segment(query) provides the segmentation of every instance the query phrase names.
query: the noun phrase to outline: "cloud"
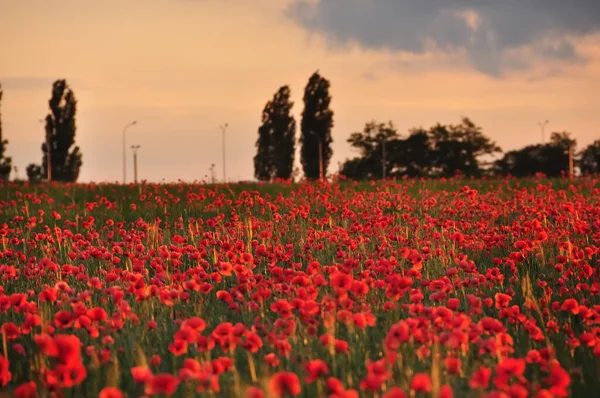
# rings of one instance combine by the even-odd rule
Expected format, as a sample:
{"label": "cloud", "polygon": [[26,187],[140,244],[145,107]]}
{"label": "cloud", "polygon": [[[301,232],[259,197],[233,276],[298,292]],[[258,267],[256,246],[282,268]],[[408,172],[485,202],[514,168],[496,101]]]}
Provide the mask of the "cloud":
{"label": "cloud", "polygon": [[468,0],[295,0],[284,10],[287,16],[311,32],[323,34],[330,43],[339,46],[356,43],[365,48],[419,54],[435,51],[462,53],[475,68],[489,75],[500,76],[506,71],[528,67],[528,61],[520,60],[511,55],[520,49],[529,48],[532,56],[559,62],[581,61],[581,57],[572,41],[576,38],[600,31],[600,3],[596,0],[480,0],[476,2]]}
{"label": "cloud", "polygon": [[2,87],[6,89],[21,90],[27,90],[43,88],[48,88],[49,91],[52,86],[53,79],[49,78],[37,77],[14,77],[4,78],[0,77],[0,84],[2,84]]}
{"label": "cloud", "polygon": [[[0,77],[0,83],[4,89],[17,90],[37,90],[42,89],[47,90],[50,94],[53,82],[60,78],[23,76],[21,77]],[[82,88],[83,82],[79,79],[74,79],[67,79],[67,83],[73,88]]]}

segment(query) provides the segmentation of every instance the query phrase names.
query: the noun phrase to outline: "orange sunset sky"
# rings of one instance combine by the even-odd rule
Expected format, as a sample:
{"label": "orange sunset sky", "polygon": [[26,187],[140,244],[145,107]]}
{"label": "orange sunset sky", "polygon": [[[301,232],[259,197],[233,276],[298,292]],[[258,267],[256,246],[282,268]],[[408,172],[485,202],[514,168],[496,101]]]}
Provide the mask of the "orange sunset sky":
{"label": "orange sunset sky", "polygon": [[[546,136],[553,131],[571,131],[580,148],[600,137],[600,2],[589,0],[472,1],[398,0],[58,0],[52,1],[0,0],[0,81],[5,91],[1,107],[4,137],[9,140],[7,151],[22,178],[27,164],[40,162],[44,127],[37,121],[46,116],[52,81],[66,77],[78,100],[76,141],[83,153],[83,166],[79,181],[121,181],[121,128],[132,120],[139,122],[128,131],[128,144],[142,145],[139,156],[140,177],[151,181],[204,179],[212,162],[216,164],[217,177],[221,178],[221,124],[227,122],[227,174],[230,179],[252,179],[256,137],[263,107],[282,84],[290,84],[299,131],[303,89],[311,73],[318,69],[331,83],[334,153],[329,172],[337,171],[338,163],[354,155],[346,140],[350,133],[361,129],[367,120],[393,121],[402,134],[416,126],[428,127],[437,122],[456,123],[462,115],[470,117],[506,151],[542,140],[538,121],[549,119]],[[131,153],[128,147],[128,174],[131,181]]]}

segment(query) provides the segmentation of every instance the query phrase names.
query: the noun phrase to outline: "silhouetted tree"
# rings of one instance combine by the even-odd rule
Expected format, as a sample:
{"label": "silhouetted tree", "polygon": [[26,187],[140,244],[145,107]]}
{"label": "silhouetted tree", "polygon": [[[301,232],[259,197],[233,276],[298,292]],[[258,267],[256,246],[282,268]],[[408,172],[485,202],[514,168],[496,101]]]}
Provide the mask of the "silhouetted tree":
{"label": "silhouetted tree", "polygon": [[580,154],[579,166],[582,174],[596,174],[600,173],[600,140],[596,140],[591,144],[586,147]]}
{"label": "silhouetted tree", "polygon": [[428,176],[432,175],[434,156],[430,138],[426,130],[420,129],[413,129],[408,137],[404,139],[393,140],[389,145],[389,160],[392,169],[390,174],[397,177],[401,177],[405,176],[410,177]]}
{"label": "silhouetted tree", "polygon": [[[44,142],[42,146],[43,157],[40,172],[43,177],[48,176],[48,149],[50,150],[51,175],[52,180],[64,182],[75,182],[78,178],[82,162],[82,155],[78,146],[71,148],[75,143],[76,126],[75,122],[76,108],[77,103],[73,92],[64,79],[55,81],[52,88],[52,95],[49,101],[50,112],[46,117],[46,123],[45,127],[46,133]],[[34,176],[37,168],[31,164],[28,168],[28,175]],[[49,140],[50,148],[46,148]]]}
{"label": "silhouetted tree", "polygon": [[256,144],[257,151],[254,160],[255,178],[261,181],[268,181],[272,178],[274,166],[271,156],[271,124],[269,110],[272,103],[268,102],[263,111],[262,120],[262,124],[258,130],[258,137]]}
{"label": "silhouetted tree", "polygon": [[532,176],[538,173],[542,173],[549,177],[555,177],[559,176],[564,172],[568,172],[569,163],[568,156],[569,147],[576,147],[576,141],[570,138],[570,134],[566,132],[556,133],[551,134],[550,142],[546,144],[530,145],[520,149],[507,152],[504,157],[496,161],[494,167],[495,174],[510,175],[517,177],[523,177]]}
{"label": "silhouetted tree", "polygon": [[427,130],[421,128],[413,129],[407,138],[400,138],[392,124],[385,125],[372,122],[367,124],[363,132],[359,133],[353,133],[348,140],[354,148],[359,149],[361,156],[345,162],[342,168],[342,174],[348,178],[359,179],[369,179],[381,177],[382,173],[381,163],[382,143],[386,141],[386,174],[392,177],[445,176],[452,176],[459,171],[462,175],[477,176],[483,174],[483,157],[500,151],[499,147],[491,140],[483,134],[480,128],[467,118],[463,118],[460,124],[447,126],[438,124]]}
{"label": "silhouetted tree", "polygon": [[381,178],[383,175],[383,151],[385,142],[385,152],[386,160],[385,164],[386,172],[386,176],[389,176],[394,163],[390,161],[394,151],[390,144],[399,138],[397,131],[392,122],[386,124],[373,121],[366,124],[362,132],[353,132],[347,141],[351,146],[359,151],[359,157],[354,159],[348,160],[342,165],[341,174],[348,178],[357,179],[368,179]]}
{"label": "silhouetted tree", "polygon": [[295,143],[296,123],[294,117],[290,114],[294,103],[290,101],[290,90],[289,86],[282,86],[274,96],[272,100],[267,103],[263,111],[262,120],[262,124],[258,131],[259,136],[256,143],[257,149],[257,153],[254,159],[255,167],[255,177],[260,180],[269,180],[273,178],[285,179],[289,179],[292,174],[295,154]]}
{"label": "silhouetted tree", "polygon": [[452,176],[457,172],[470,176],[480,176],[483,172],[481,165],[482,157],[486,155],[491,155],[502,150],[488,137],[483,134],[481,127],[476,126],[471,120],[465,117],[460,124],[447,126],[438,124],[430,129],[428,133],[429,139],[432,145],[433,173],[446,177]]}
{"label": "silhouetted tree", "polygon": [[[3,139],[3,132],[2,127],[1,112],[0,115],[0,180],[8,181],[12,167],[12,159],[5,156],[6,146],[8,145],[8,141]],[[3,91],[0,83],[0,106],[2,101]]]}
{"label": "silhouetted tree", "polygon": [[42,175],[42,170],[40,166],[35,164],[31,164],[27,166],[26,171],[27,176],[29,181],[33,183],[38,183],[42,181],[44,177]]}
{"label": "silhouetted tree", "polygon": [[317,70],[310,78],[308,83],[305,88],[304,97],[304,109],[302,114],[300,144],[301,142],[301,162],[305,177],[309,179],[315,179],[319,178],[320,171],[319,156],[319,143],[321,143],[322,151],[323,173],[326,177],[329,163],[333,152],[331,146],[332,141],[331,130],[333,126],[333,112],[330,108],[331,97],[329,93],[330,83],[327,79],[323,78]]}

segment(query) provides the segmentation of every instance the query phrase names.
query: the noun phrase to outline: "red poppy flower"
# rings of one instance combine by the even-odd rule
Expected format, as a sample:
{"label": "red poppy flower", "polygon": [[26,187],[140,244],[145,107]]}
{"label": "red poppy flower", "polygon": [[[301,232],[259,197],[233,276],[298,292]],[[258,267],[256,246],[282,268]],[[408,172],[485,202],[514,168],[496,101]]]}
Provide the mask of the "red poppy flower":
{"label": "red poppy flower", "polygon": [[139,367],[135,367],[131,368],[131,370],[132,376],[135,382],[135,383],[142,384],[146,383],[151,379],[153,375],[150,369],[144,366],[137,366]]}
{"label": "red poppy flower", "polygon": [[476,389],[480,388],[484,389],[488,387],[492,371],[488,368],[482,366],[470,377],[469,385],[472,389]]}
{"label": "red poppy flower", "polygon": [[298,377],[295,373],[282,371],[277,373],[272,376],[269,382],[269,389],[271,394],[276,397],[283,397],[287,394],[294,396],[299,395],[301,391],[300,381]]}
{"label": "red poppy flower", "polygon": [[123,392],[117,388],[113,387],[106,387],[101,390],[99,394],[99,398],[124,398],[125,396]]}
{"label": "red poppy flower", "polygon": [[307,374],[305,381],[308,383],[312,383],[320,377],[329,374],[329,369],[327,365],[324,361],[320,360],[310,360],[305,364],[304,368]]}
{"label": "red poppy flower", "polygon": [[37,397],[37,386],[35,382],[31,381],[27,382],[20,385],[14,390],[14,394],[15,398],[33,398]]}
{"label": "red poppy flower", "polygon": [[455,375],[459,373],[461,369],[461,361],[459,358],[453,357],[447,357],[444,362],[447,370],[450,375]]}
{"label": "red poppy flower", "polygon": [[198,317],[192,317],[183,321],[182,325],[181,323],[181,328],[189,327],[190,328],[200,333],[201,332],[206,329],[206,322],[202,319]]}
{"label": "red poppy flower", "polygon": [[173,343],[168,346],[169,351],[174,355],[176,356],[180,356],[186,353],[188,348],[188,344],[186,341],[177,339]]}
{"label": "red poppy flower", "polygon": [[12,374],[9,370],[9,366],[10,364],[9,360],[0,354],[0,386],[4,387],[10,382],[12,378]]}
{"label": "red poppy flower", "polygon": [[80,353],[81,349],[81,343],[78,337],[73,335],[60,334],[54,337],[54,341],[58,350],[58,355],[59,361],[63,364],[67,365],[71,365],[78,364],[81,359]]}
{"label": "red poppy flower", "polygon": [[345,290],[349,290],[352,286],[353,279],[352,276],[345,273],[339,272],[335,272],[330,277],[330,282],[331,286],[335,289]]}
{"label": "red poppy flower", "polygon": [[494,382],[497,388],[506,388],[511,377],[515,377],[520,378],[523,374],[526,367],[526,363],[524,359],[510,358],[506,358],[496,366],[496,375],[494,379]]}
{"label": "red poppy flower", "polygon": [[54,319],[54,323],[56,327],[61,328],[66,328],[70,327],[73,323],[73,314],[69,312],[65,311],[60,311],[55,314]]}
{"label": "red poppy flower", "polygon": [[54,357],[59,355],[58,347],[54,339],[50,336],[46,334],[42,334],[34,336],[34,340],[36,343],[40,352],[44,355]]}
{"label": "red poppy flower", "polygon": [[564,370],[558,363],[552,366],[550,371],[550,375],[545,381],[551,386],[549,391],[557,397],[566,397],[569,395],[568,390],[571,380],[569,373]]}
{"label": "red poppy flower", "polygon": [[12,322],[5,322],[0,329],[0,332],[9,340],[13,340],[19,337],[21,333],[21,331],[19,327]]}
{"label": "red poppy flower", "polygon": [[178,386],[180,382],[178,378],[170,374],[165,373],[161,373],[151,377],[148,383],[146,384],[145,393],[151,395],[163,394],[168,395],[172,395],[176,391]]}
{"label": "red poppy flower", "polygon": [[496,293],[495,298],[495,306],[498,310],[502,308],[507,307],[512,298],[511,296],[503,293]]}
{"label": "red poppy flower", "polygon": [[430,392],[432,387],[430,378],[429,374],[425,373],[418,373],[413,376],[411,383],[411,389],[417,392]]}
{"label": "red poppy flower", "polygon": [[451,387],[448,384],[441,386],[440,391],[439,398],[452,398],[454,397],[454,393]]}
{"label": "red poppy flower", "polygon": [[69,388],[80,384],[85,379],[87,374],[87,370],[83,364],[79,363],[72,364],[60,364],[55,367],[51,372],[53,376],[57,379],[62,387]]}

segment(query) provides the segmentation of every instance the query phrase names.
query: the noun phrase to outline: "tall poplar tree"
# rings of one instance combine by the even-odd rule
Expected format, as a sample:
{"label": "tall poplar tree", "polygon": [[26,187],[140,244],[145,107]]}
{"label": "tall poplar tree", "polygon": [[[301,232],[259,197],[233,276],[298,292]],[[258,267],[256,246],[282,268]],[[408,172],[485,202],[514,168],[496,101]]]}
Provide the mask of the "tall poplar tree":
{"label": "tall poplar tree", "polygon": [[310,78],[308,83],[305,88],[304,97],[304,109],[302,114],[300,144],[301,142],[301,161],[305,177],[313,180],[319,178],[320,174],[320,157],[322,160],[323,176],[326,177],[329,164],[333,152],[331,147],[332,141],[331,130],[333,126],[333,112],[330,108],[331,97],[329,92],[330,86],[330,82],[319,74],[318,70]]}
{"label": "tall poplar tree", "polygon": [[[12,159],[5,156],[6,146],[8,145],[8,141],[3,138],[2,122],[1,117],[1,112],[0,115],[0,180],[8,181],[12,167]],[[0,106],[2,101],[3,91],[0,83]]]}
{"label": "tall poplar tree", "polygon": [[265,106],[262,117],[262,123],[258,130],[258,136],[256,144],[257,152],[254,158],[255,172],[255,177],[263,182],[274,178],[283,179],[289,179],[292,174],[295,155],[295,145],[296,123],[291,111],[294,103],[290,101],[290,89],[288,85],[280,87],[271,100]]}

